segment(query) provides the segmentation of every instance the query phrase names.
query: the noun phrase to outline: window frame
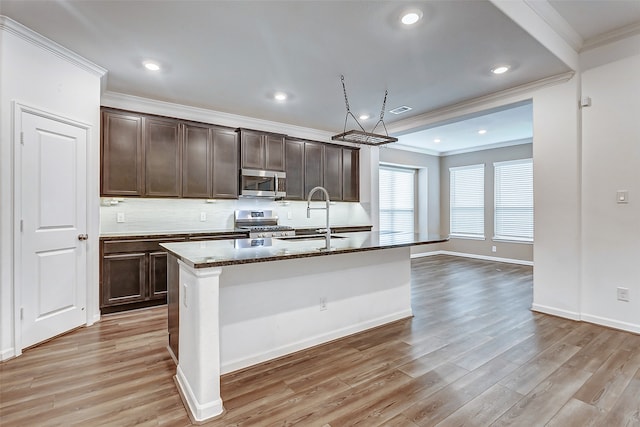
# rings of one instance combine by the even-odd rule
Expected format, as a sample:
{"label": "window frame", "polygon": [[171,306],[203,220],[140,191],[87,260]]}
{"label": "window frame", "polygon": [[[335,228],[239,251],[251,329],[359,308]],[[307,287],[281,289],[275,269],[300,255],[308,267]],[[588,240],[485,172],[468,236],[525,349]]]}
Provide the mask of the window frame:
{"label": "window frame", "polygon": [[[450,238],[455,238],[475,240],[486,240],[486,224],[485,211],[486,207],[485,198],[485,191],[486,163],[477,163],[475,164],[449,167],[449,234]],[[452,228],[454,223],[453,219],[454,215],[454,209],[459,207],[454,208],[454,204],[452,202],[452,196],[454,195],[453,186],[454,184],[453,173],[465,170],[475,170],[482,170],[482,178],[480,181],[482,184],[482,207],[477,207],[482,213],[482,233],[471,233],[455,232]]]}
{"label": "window frame", "polygon": [[[533,180],[533,158],[525,158],[523,159],[519,159],[495,162],[493,163],[494,173],[494,203],[493,207],[494,225],[493,241],[498,241],[514,243],[518,243],[533,244],[535,232],[534,203]],[[497,176],[498,171],[501,166],[517,165],[518,164],[531,164],[531,203],[530,207],[531,217],[531,227],[532,233],[531,237],[523,236],[511,236],[498,233],[498,200],[499,192]]]}
{"label": "window frame", "polygon": [[[389,171],[393,171],[407,173],[412,173],[413,190],[412,197],[413,201],[412,214],[413,230],[410,232],[417,233],[418,225],[418,190],[417,181],[418,173],[418,169],[410,166],[405,166],[383,163],[379,163],[379,176],[380,174],[380,170],[384,169]],[[392,232],[397,230],[383,230],[381,226],[381,218],[382,206],[380,194],[380,177],[378,177],[378,184],[379,188],[378,195],[378,226],[380,231]],[[402,232],[401,230],[396,232]]]}

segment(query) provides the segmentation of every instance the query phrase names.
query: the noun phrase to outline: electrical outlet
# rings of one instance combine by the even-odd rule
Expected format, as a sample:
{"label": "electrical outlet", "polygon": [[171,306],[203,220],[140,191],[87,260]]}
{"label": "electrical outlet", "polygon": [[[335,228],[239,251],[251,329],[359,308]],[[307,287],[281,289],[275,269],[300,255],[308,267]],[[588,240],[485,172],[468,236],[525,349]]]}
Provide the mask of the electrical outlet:
{"label": "electrical outlet", "polygon": [[124,223],[125,221],[125,213],[123,212],[117,212],[117,216],[116,219],[117,223]]}
{"label": "electrical outlet", "polygon": [[492,249],[491,249],[493,253],[497,252],[497,250],[496,246],[492,246]]}
{"label": "electrical outlet", "polygon": [[185,282],[183,285],[183,303],[184,307],[188,307],[187,301],[188,301],[187,295],[188,287],[188,286]]}
{"label": "electrical outlet", "polygon": [[629,289],[627,288],[618,287],[617,290],[617,299],[620,301],[626,301],[626,302],[630,301],[629,293]]}
{"label": "electrical outlet", "polygon": [[328,310],[327,309],[327,298],[325,297],[321,297],[320,300],[320,311]]}
{"label": "electrical outlet", "polygon": [[207,216],[206,212],[200,212],[200,221],[203,222],[207,220]]}
{"label": "electrical outlet", "polygon": [[287,217],[289,220],[292,219],[292,213],[293,212],[289,211],[288,210]]}

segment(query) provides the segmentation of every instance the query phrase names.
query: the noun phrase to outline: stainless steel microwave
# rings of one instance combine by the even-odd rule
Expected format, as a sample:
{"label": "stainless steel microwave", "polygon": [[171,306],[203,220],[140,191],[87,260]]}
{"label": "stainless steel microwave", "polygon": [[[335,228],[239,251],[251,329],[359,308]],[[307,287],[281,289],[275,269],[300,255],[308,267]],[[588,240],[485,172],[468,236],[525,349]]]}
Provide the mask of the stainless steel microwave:
{"label": "stainless steel microwave", "polygon": [[286,196],[286,172],[249,169],[241,169],[240,180],[240,192],[241,196],[256,197],[267,197],[280,198]]}

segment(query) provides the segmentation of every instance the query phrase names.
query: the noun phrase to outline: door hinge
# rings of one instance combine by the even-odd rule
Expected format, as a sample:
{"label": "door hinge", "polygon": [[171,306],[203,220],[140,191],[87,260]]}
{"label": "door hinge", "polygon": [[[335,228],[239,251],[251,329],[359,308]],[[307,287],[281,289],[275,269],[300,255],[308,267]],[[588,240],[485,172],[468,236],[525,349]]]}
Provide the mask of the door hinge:
{"label": "door hinge", "polygon": [[20,136],[20,141],[21,145],[24,145],[24,132],[21,131]]}
{"label": "door hinge", "polygon": [[21,218],[20,223],[20,231],[23,232],[23,221]]}
{"label": "door hinge", "polygon": [[24,318],[24,309],[22,306],[20,309],[20,320],[23,320]]}

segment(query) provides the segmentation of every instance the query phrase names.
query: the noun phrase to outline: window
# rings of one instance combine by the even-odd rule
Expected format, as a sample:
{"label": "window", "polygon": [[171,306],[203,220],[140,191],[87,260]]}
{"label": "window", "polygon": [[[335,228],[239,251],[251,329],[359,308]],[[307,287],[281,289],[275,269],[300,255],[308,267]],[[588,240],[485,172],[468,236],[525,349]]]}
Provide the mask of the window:
{"label": "window", "polygon": [[484,238],[484,164],[450,168],[450,236],[476,238]]}
{"label": "window", "polygon": [[495,239],[527,241],[533,241],[533,168],[532,159],[520,160],[494,163],[495,179]]}
{"label": "window", "polygon": [[409,232],[413,233],[415,230],[414,220],[415,216],[414,212],[415,204],[415,170],[409,169],[381,166],[379,170],[379,209],[380,231],[394,231]]}

